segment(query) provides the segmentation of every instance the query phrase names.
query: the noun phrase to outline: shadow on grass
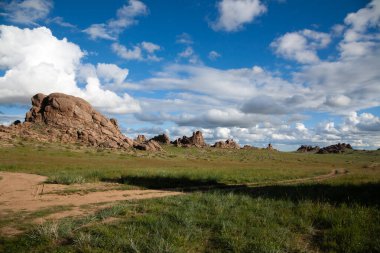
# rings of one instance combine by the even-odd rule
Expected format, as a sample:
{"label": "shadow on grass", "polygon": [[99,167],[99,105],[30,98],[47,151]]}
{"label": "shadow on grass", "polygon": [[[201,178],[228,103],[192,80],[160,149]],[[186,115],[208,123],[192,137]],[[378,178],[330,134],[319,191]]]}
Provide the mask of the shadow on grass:
{"label": "shadow on grass", "polygon": [[357,204],[367,206],[380,206],[380,199],[378,194],[380,191],[380,184],[376,183],[372,183],[353,185],[355,184],[332,185],[316,183],[314,184],[284,185],[261,186],[257,187],[243,187],[233,190],[234,193],[248,195],[254,198],[266,198],[280,200],[289,200],[296,203],[298,202],[307,200],[315,202],[328,203],[335,205],[344,203],[348,205]]}
{"label": "shadow on grass", "polygon": [[230,185],[219,183],[213,179],[190,179],[186,177],[143,176],[122,176],[124,177],[109,179],[105,178],[101,180],[103,181],[132,185],[149,189],[160,189],[189,192],[201,191],[205,192],[210,191],[218,191],[226,193],[232,192],[236,194],[242,194],[247,195],[253,198],[266,198],[280,200],[289,200],[296,203],[302,201],[309,200],[315,202],[320,202],[334,204],[341,204],[345,203],[349,205],[354,204],[369,206],[380,206],[380,199],[378,195],[380,191],[380,184],[376,183],[358,184],[351,184],[333,185],[317,183],[289,185],[281,185],[259,186],[249,187],[245,185]]}
{"label": "shadow on grass", "polygon": [[188,191],[200,190],[204,188],[207,189],[210,187],[216,187],[216,188],[225,186],[225,184],[218,183],[215,179],[196,179],[196,180],[185,177],[175,177],[153,176],[124,176],[117,178],[104,178],[100,181],[132,185],[141,187],[149,189],[164,189],[168,190],[168,189]]}

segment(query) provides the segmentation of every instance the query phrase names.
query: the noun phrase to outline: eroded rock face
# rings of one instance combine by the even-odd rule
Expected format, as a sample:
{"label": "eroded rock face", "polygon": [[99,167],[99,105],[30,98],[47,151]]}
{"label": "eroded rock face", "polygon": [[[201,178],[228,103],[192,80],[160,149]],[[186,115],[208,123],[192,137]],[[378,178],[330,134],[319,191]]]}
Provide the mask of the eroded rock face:
{"label": "eroded rock face", "polygon": [[146,137],[143,135],[138,135],[136,139],[134,140],[138,143],[142,143],[147,141]]}
{"label": "eroded rock face", "polygon": [[232,139],[228,139],[225,141],[220,141],[215,143],[212,147],[218,148],[229,149],[240,149],[240,145],[237,143]]}
{"label": "eroded rock face", "polygon": [[161,151],[162,149],[162,148],[159,143],[153,140],[149,140],[142,143],[137,143],[133,145],[133,147],[140,150],[151,151]]}
{"label": "eroded rock face", "polygon": [[193,134],[191,137],[183,136],[182,138],[178,138],[178,139],[171,143],[179,147],[189,147],[194,146],[199,148],[206,147],[207,145],[204,140],[203,135],[201,131],[195,131],[197,132],[193,132]]}
{"label": "eroded rock face", "polygon": [[310,145],[301,145],[297,150],[297,152],[308,153],[318,152],[320,149],[320,147],[318,146],[314,146],[314,147]]}
{"label": "eroded rock face", "polygon": [[91,105],[83,99],[76,97],[60,93],[53,93],[47,96],[41,94],[37,94],[31,98],[32,108],[26,113],[25,122],[22,124],[11,126],[10,130],[15,131],[22,137],[27,137],[39,141],[56,141],[66,143],[75,143],[79,142],[89,146],[108,148],[127,148],[132,147],[134,142],[130,139],[123,135],[120,131],[116,120],[107,118],[100,113],[93,109]]}
{"label": "eroded rock face", "polygon": [[336,153],[342,153],[346,151],[347,150],[351,150],[353,149],[351,145],[349,144],[343,143],[339,143],[334,145],[333,145],[322,148],[317,152],[317,154],[321,154]]}
{"label": "eroded rock face", "polygon": [[168,135],[166,134],[160,134],[162,135],[158,135],[150,139],[153,140],[159,143],[164,144],[170,144],[170,140]]}

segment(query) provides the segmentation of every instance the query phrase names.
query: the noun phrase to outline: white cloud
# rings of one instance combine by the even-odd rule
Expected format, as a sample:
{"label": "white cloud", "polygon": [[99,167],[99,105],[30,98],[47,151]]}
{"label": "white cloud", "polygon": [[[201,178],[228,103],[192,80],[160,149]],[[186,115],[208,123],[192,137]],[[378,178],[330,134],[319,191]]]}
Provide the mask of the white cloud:
{"label": "white cloud", "polygon": [[259,1],[261,0],[223,0],[218,3],[218,7],[219,17],[215,22],[211,23],[211,27],[216,31],[234,32],[242,29],[244,25],[250,23],[257,17],[261,15],[267,11],[266,6]]}
{"label": "white cloud", "polygon": [[[99,78],[97,72],[91,70],[96,68],[91,65],[87,65],[86,70],[81,73],[82,65],[80,62],[84,54],[80,48],[76,44],[69,42],[65,38],[60,40],[53,36],[51,32],[48,28],[42,27],[31,29],[20,29],[16,27],[2,25],[0,28],[0,69],[5,70],[4,76],[0,77],[0,103],[21,103],[28,104],[31,96],[39,92],[47,94],[54,92],[61,92],[85,98],[97,108],[106,112],[121,113],[136,112],[140,110],[140,104],[127,94],[120,96],[113,92],[104,88],[99,79],[119,81],[127,74],[126,70],[118,69],[112,65],[98,65]],[[80,88],[76,82],[81,79],[85,81],[85,88]]]}
{"label": "white cloud", "polygon": [[193,41],[191,37],[188,33],[183,33],[181,34],[176,36],[176,43],[183,44],[188,44],[186,45],[193,44]]}
{"label": "white cloud", "polygon": [[198,56],[195,52],[193,48],[191,46],[187,46],[182,52],[178,53],[178,57],[180,58],[187,59],[189,63],[194,64],[198,64],[202,63]]}
{"label": "white cloud", "polygon": [[217,52],[213,50],[214,51],[210,51],[208,55],[208,58],[211,60],[216,60],[216,59],[221,57],[221,55]]}
{"label": "white cloud", "polygon": [[110,40],[116,40],[116,38],[117,36],[109,31],[107,26],[104,24],[93,24],[83,31],[89,35],[91,39],[98,39],[98,38]]}
{"label": "white cloud", "polygon": [[47,23],[54,23],[60,26],[70,28],[77,28],[76,26],[68,22],[64,21],[64,19],[63,18],[58,16],[59,17],[56,17],[49,19],[46,20]]}
{"label": "white cloud", "polygon": [[141,44],[141,47],[147,51],[149,53],[154,53],[156,51],[161,49],[160,46],[150,42],[146,42],[144,40]]}
{"label": "white cloud", "polygon": [[127,69],[123,69],[114,64],[112,64],[98,63],[96,69],[97,76],[106,84],[113,86],[118,86],[122,84],[125,80],[129,74],[129,70]]}
{"label": "white cloud", "polygon": [[127,60],[135,60],[144,61],[142,60],[151,61],[158,61],[163,60],[155,54],[156,51],[161,49],[161,47],[160,46],[150,42],[144,42],[146,41],[143,42],[138,44],[134,46],[133,45],[133,49],[129,49],[126,47],[118,43],[117,42],[113,43],[111,47],[114,52],[120,57]]}
{"label": "white cloud", "polygon": [[319,58],[317,55],[317,49],[324,48],[330,43],[331,39],[329,34],[306,29],[301,31],[288,33],[278,38],[271,43],[271,46],[276,54],[283,57],[287,59],[295,60],[301,63],[315,63],[321,60]]}
{"label": "white cloud", "polygon": [[100,38],[101,39],[116,40],[120,34],[127,28],[137,23],[136,17],[145,15],[148,13],[148,9],[146,5],[140,1],[136,0],[129,0],[128,5],[124,5],[117,10],[116,17],[115,19],[111,19],[104,23],[97,24],[93,24],[89,27],[82,31],[89,35],[91,39],[96,39]]}
{"label": "white cloud", "polygon": [[6,12],[1,14],[11,22],[19,24],[30,25],[36,25],[36,21],[42,20],[46,18],[53,7],[53,2],[50,0],[13,0],[8,3],[4,3],[0,5]]}

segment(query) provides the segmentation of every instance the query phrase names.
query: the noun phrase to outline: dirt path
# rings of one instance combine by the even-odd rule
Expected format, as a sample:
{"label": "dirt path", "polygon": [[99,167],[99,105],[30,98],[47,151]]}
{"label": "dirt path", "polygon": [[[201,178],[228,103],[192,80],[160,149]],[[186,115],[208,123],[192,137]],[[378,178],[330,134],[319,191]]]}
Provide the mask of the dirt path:
{"label": "dirt path", "polygon": [[[81,206],[88,205],[105,203],[123,200],[132,200],[154,198],[184,194],[182,192],[159,190],[112,190],[116,184],[99,183],[93,184],[71,185],[43,184],[47,177],[32,174],[18,173],[0,172],[0,217],[10,212],[26,211],[31,212],[46,208],[60,206],[70,206],[72,210],[61,212],[51,217],[61,218],[67,216],[82,214]],[[63,195],[66,190],[79,190],[77,193]],[[92,192],[85,192],[89,190]]]}
{"label": "dirt path", "polygon": [[[314,182],[330,179],[347,173],[346,169],[337,169],[328,174],[304,178],[264,183],[254,183],[191,187],[180,189],[154,190],[114,190],[119,184],[109,183],[93,183],[72,185],[44,184],[47,177],[32,174],[20,173],[0,172],[0,218],[20,211],[33,212],[48,208],[63,206],[68,208],[60,211],[59,208],[54,212],[42,218],[35,220],[35,222],[43,222],[48,219],[58,219],[70,216],[77,216],[92,213],[116,201],[127,200],[134,200],[156,198],[179,195],[193,191],[204,191],[212,189],[236,189],[246,187],[254,187],[277,184],[297,184],[311,181]],[[0,233],[4,233],[9,227],[0,228]],[[66,191],[72,191],[69,195]],[[16,232],[11,229],[10,231]]]}

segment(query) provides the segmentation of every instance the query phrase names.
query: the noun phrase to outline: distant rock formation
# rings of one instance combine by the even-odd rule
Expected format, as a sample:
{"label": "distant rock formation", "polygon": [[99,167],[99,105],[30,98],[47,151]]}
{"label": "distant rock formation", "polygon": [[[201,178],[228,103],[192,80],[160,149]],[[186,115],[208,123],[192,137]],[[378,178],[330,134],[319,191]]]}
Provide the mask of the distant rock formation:
{"label": "distant rock formation", "polygon": [[138,143],[143,143],[147,141],[146,137],[143,135],[138,135],[136,139],[134,140]]}
{"label": "distant rock formation", "polygon": [[153,140],[149,140],[142,143],[136,143],[132,146],[136,149],[147,151],[161,151],[162,149],[162,148],[159,143]]}
{"label": "distant rock formation", "polygon": [[150,139],[151,140],[153,140],[161,144],[170,144],[170,140],[168,135],[166,134],[160,134],[162,135],[158,135]]}
{"label": "distant rock formation", "polygon": [[134,141],[128,138],[121,133],[116,120],[107,118],[92,108],[91,104],[80,98],[60,93],[53,93],[47,96],[40,93],[31,98],[32,107],[26,114],[24,123],[18,122],[8,127],[0,126],[0,140],[11,140],[15,137],[19,137],[43,142],[82,143],[82,145],[105,148],[118,148],[125,149],[136,146],[140,149],[147,150],[162,150],[158,143],[148,142],[141,137],[139,140],[144,147],[138,146]]}
{"label": "distant rock formation", "polygon": [[179,147],[189,147],[194,146],[199,148],[206,147],[207,145],[205,142],[201,131],[197,131],[192,133],[194,134],[190,137],[183,136],[182,138],[178,138],[178,139],[171,143]]}
{"label": "distant rock formation", "polygon": [[319,151],[320,149],[320,147],[318,146],[314,146],[314,147],[310,145],[301,145],[297,150],[297,152],[308,153],[314,153]]}
{"label": "distant rock formation", "polygon": [[225,141],[219,141],[215,143],[212,147],[218,148],[229,149],[240,149],[240,145],[237,143],[232,139],[228,139]]}
{"label": "distant rock formation", "polygon": [[267,147],[268,148],[264,148],[267,150],[272,151],[279,151],[277,149],[273,148],[272,144],[270,142]]}
{"label": "distant rock formation", "polygon": [[243,149],[250,150],[257,150],[260,148],[249,145],[245,145],[241,148]]}
{"label": "distant rock formation", "polygon": [[322,148],[317,152],[317,154],[321,154],[336,153],[342,153],[346,151],[347,150],[353,150],[352,146],[349,144],[342,143],[338,143],[338,144],[333,145]]}

